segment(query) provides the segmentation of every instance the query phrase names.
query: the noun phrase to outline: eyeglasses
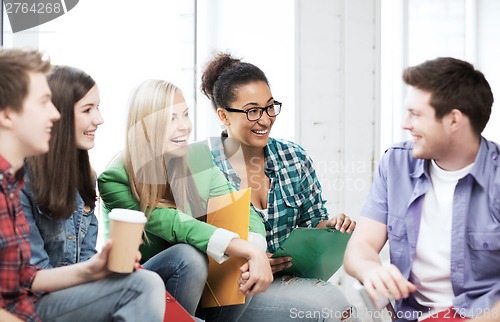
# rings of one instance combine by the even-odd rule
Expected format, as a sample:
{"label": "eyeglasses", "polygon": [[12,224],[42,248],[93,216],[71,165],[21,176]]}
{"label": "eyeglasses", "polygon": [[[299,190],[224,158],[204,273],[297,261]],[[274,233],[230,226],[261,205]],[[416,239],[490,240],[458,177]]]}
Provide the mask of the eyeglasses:
{"label": "eyeglasses", "polygon": [[269,117],[275,117],[280,113],[282,105],[282,103],[277,101],[274,101],[274,103],[268,106],[260,108],[253,108],[246,110],[237,109],[226,107],[225,108],[227,111],[232,112],[245,113],[249,121],[258,121],[263,116],[263,112],[265,111]]}

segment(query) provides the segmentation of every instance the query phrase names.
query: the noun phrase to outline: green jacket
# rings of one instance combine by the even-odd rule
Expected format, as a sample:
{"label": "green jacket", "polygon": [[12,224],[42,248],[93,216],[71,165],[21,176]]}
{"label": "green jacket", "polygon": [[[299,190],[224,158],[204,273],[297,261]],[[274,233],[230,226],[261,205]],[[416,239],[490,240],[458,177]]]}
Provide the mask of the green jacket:
{"label": "green jacket", "polygon": [[[199,220],[194,219],[190,213],[184,213],[175,208],[156,208],[151,213],[145,228],[147,239],[141,247],[142,261],[145,261],[174,243],[187,243],[206,253],[208,241],[216,229],[216,227]],[[209,198],[222,195],[236,190],[228,182],[218,167],[214,165],[210,151],[205,142],[200,142],[189,145],[188,162],[205,210]],[[122,158],[116,158],[103,173],[99,176],[98,181],[99,192],[103,202],[103,211],[106,240],[109,236],[109,228],[108,213],[114,208],[121,208],[139,210],[139,202],[133,195],[130,188],[128,176],[125,169]],[[262,221],[259,216],[254,210],[250,210],[250,231],[262,235],[265,239],[265,229]]]}

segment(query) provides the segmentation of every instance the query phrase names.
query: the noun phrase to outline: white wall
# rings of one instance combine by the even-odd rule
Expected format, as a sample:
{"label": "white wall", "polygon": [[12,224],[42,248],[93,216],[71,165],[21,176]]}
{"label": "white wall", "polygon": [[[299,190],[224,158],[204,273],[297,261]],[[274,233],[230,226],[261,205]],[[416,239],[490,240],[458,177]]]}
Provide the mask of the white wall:
{"label": "white wall", "polygon": [[[297,10],[298,22],[297,69],[297,141],[303,145],[313,158],[319,178],[323,187],[323,194],[328,201],[327,206],[331,214],[344,212],[353,218],[358,218],[372,180],[373,166],[378,159],[380,104],[379,90],[380,86],[380,0],[345,0],[341,1],[319,0],[299,0]],[[341,271],[330,281],[342,285],[345,293],[354,304],[361,305],[351,286],[353,281]]]}
{"label": "white wall", "polygon": [[477,0],[477,15],[475,21],[477,24],[476,36],[477,40],[477,47],[475,47],[477,59],[476,65],[485,75],[492,88],[495,100],[490,120],[483,134],[488,139],[500,142],[500,75],[500,38],[498,35],[499,26],[500,2],[495,0]]}
{"label": "white wall", "polygon": [[[402,69],[440,56],[450,56],[469,61],[478,69],[484,73],[492,88],[494,96],[498,97],[500,93],[500,62],[498,58],[500,54],[500,43],[498,35],[498,15],[500,11],[500,2],[493,0],[383,0],[383,12],[384,24],[388,24],[383,37],[393,34],[383,42],[384,46],[383,75],[382,85],[383,95],[382,129],[392,129],[382,133],[382,141],[381,150],[385,149],[390,143],[407,138],[405,131],[401,130],[401,124],[404,113],[402,106],[405,98],[405,88],[402,83],[401,76]],[[500,142],[500,113],[495,102],[490,120],[483,134],[486,138]],[[385,50],[390,46],[391,50]]]}
{"label": "white wall", "polygon": [[70,65],[83,69],[95,79],[100,89],[101,102],[100,108],[104,121],[96,133],[96,147],[90,151],[91,162],[97,173],[102,172],[111,158],[124,147],[127,100],[132,90],[138,83],[151,78],[165,79],[181,87],[194,116],[194,67],[195,63],[194,50],[194,0],[170,0],[166,1],[142,0],[139,7],[133,0],[122,0],[117,8],[116,3],[97,0],[86,0],[79,2],[75,8],[64,15],[41,26],[13,34],[7,34],[6,46],[23,47],[28,46],[40,48],[49,54],[54,64]]}
{"label": "white wall", "polygon": [[[198,89],[203,68],[208,60],[218,51],[231,53],[234,57],[253,64],[261,68],[268,78],[274,98],[283,103],[283,108],[273,127],[271,135],[275,137],[294,140],[295,136],[294,129],[289,124],[294,124],[295,112],[295,2],[288,0],[251,0],[205,0],[198,2],[197,14],[198,18],[197,33],[197,56],[198,66],[197,75]],[[221,131],[220,123],[211,107],[208,99],[198,91],[197,101],[198,111],[197,122],[198,128],[196,139],[201,140],[209,136],[219,136]]]}

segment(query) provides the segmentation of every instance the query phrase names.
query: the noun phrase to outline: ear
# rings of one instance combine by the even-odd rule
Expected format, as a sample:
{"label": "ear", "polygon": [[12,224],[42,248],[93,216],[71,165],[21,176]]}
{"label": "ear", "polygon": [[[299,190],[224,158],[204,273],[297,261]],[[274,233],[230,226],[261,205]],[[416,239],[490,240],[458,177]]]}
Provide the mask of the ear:
{"label": "ear", "polygon": [[221,108],[217,108],[217,114],[220,120],[221,120],[224,125],[228,126],[230,125],[230,121],[227,115],[225,110]]}
{"label": "ear", "polygon": [[452,109],[449,114],[449,124],[452,131],[455,131],[464,125],[465,117],[466,117],[460,110],[456,109]]}
{"label": "ear", "polygon": [[11,128],[15,125],[13,125],[13,120],[12,116],[17,113],[16,112],[16,111],[8,107],[1,109],[0,112],[0,126],[3,128]]}

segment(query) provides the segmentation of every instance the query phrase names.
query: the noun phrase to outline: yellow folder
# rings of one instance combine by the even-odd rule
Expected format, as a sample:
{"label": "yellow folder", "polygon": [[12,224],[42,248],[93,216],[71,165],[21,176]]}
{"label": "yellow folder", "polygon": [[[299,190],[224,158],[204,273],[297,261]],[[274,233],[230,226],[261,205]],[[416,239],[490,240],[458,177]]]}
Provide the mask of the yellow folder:
{"label": "yellow folder", "polygon": [[[246,261],[246,259],[237,257],[232,257],[223,263],[219,264],[209,257],[208,276],[201,302],[203,308],[240,304],[243,304],[245,300],[244,294],[239,291],[238,281],[241,275],[240,268]],[[207,212],[207,223],[211,224],[217,227],[226,229],[236,233],[243,239],[248,240],[248,234],[250,217],[250,202],[251,188],[212,198],[208,201]]]}

